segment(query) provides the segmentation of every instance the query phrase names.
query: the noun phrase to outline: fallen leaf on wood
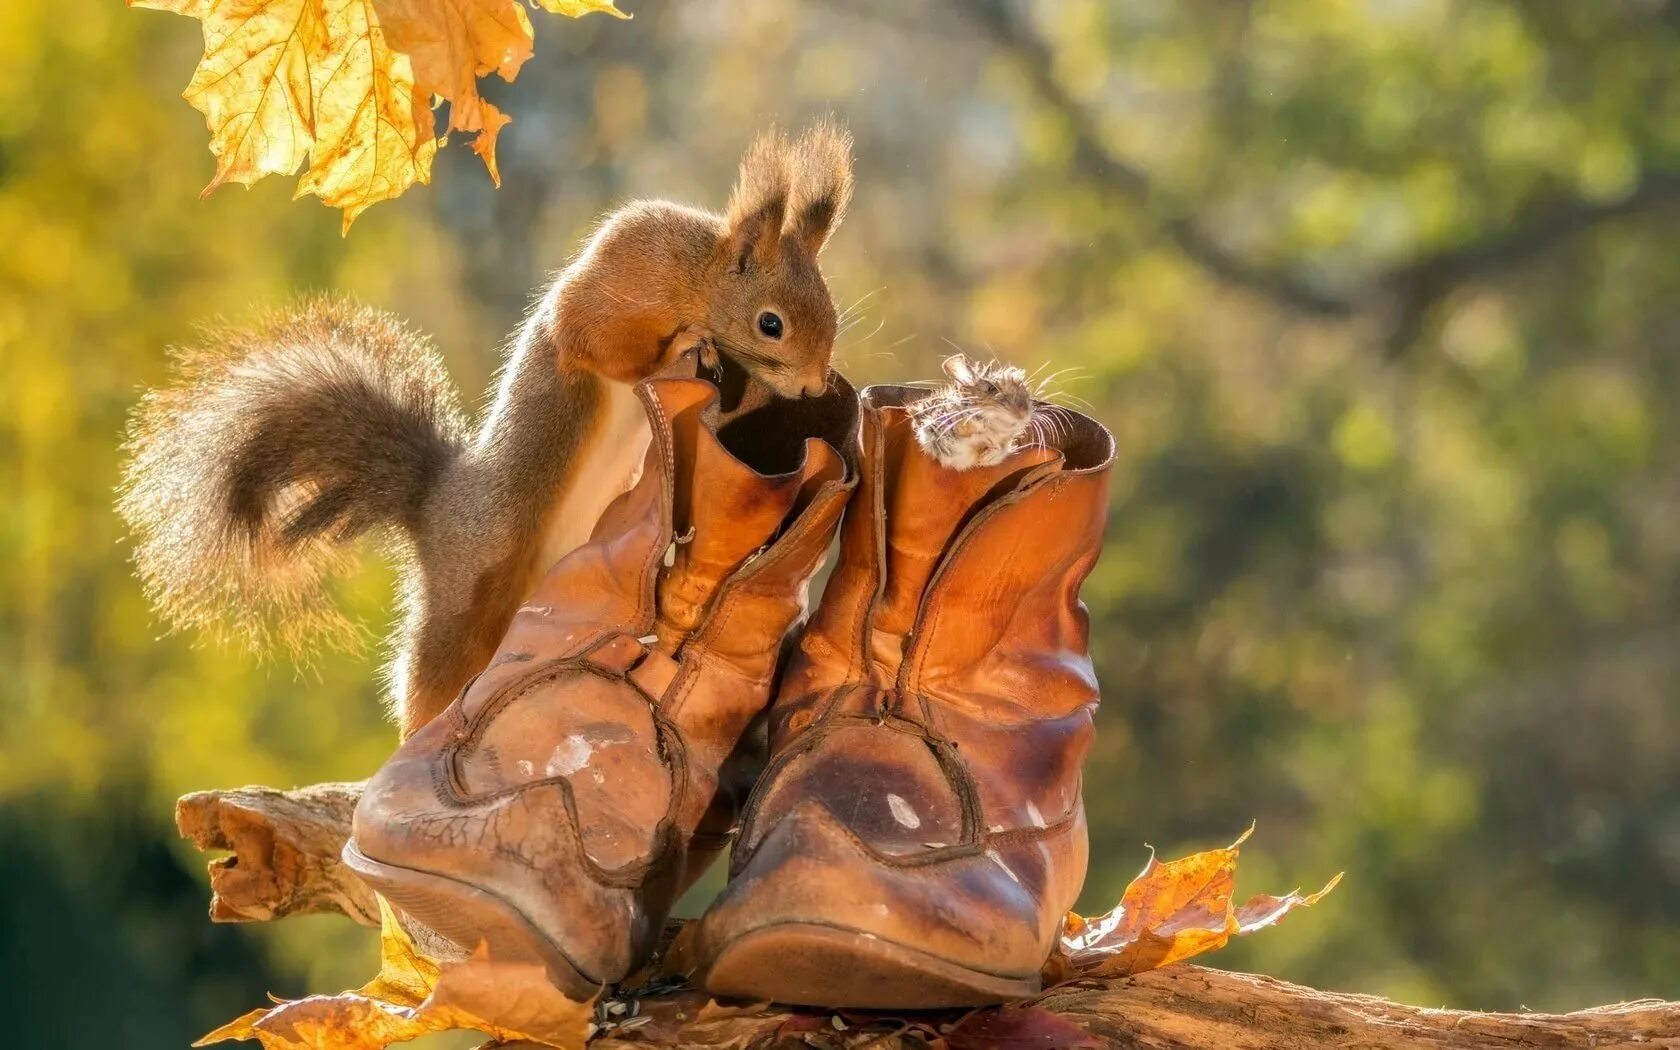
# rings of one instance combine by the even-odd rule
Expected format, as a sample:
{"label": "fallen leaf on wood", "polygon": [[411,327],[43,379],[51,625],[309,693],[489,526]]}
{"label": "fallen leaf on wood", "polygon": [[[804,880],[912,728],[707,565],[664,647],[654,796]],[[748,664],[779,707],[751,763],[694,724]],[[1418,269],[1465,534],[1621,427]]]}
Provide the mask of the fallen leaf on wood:
{"label": "fallen leaf on wood", "polygon": [[1104,1042],[1066,1018],[1034,1006],[1001,1006],[995,1010],[977,1010],[956,1023],[944,1037],[944,1045],[951,1050],[1074,1050],[1086,1047],[1104,1047]]}
{"label": "fallen leaf on wood", "polygon": [[790,1045],[811,1044],[802,1037],[808,1034],[815,1036],[820,1033],[834,1033],[830,1015],[826,1013],[797,1013],[780,1018],[774,1034],[781,1040],[795,1039],[799,1041]]}
{"label": "fallen leaf on wood", "polygon": [[748,1047],[775,1033],[783,1017],[768,1002],[746,1003],[719,1003],[704,993],[690,988],[668,986],[649,995],[637,997],[638,1012],[635,1019],[648,1018],[647,1023],[629,1033],[640,1042],[656,1045],[717,1048]]}
{"label": "fallen leaf on wood", "polygon": [[968,1014],[944,1035],[944,1044],[951,1050],[1073,1050],[1077,1048],[1102,1048],[1105,1043],[1073,1022],[1042,1008],[1029,1006],[987,1009]]}
{"label": "fallen leaf on wood", "polygon": [[1117,908],[1091,920],[1070,914],[1058,949],[1044,968],[1046,984],[1080,976],[1114,977],[1143,972],[1224,947],[1230,937],[1273,925],[1294,908],[1312,906],[1340,882],[1339,873],[1318,892],[1303,896],[1296,890],[1282,896],[1258,895],[1239,907],[1232,905],[1239,848],[1253,831],[1252,826],[1227,848],[1202,852],[1177,860],[1162,862],[1152,853],[1143,871],[1127,887]]}
{"label": "fallen leaf on wood", "polygon": [[[428,183],[436,150],[450,130],[467,133],[494,181],[500,182],[495,150],[498,133],[511,120],[479,95],[478,79],[493,73],[510,82],[533,52],[533,29],[520,0],[128,0],[129,5],[168,11],[201,20],[205,52],[183,96],[205,116],[217,168],[205,193],[228,181],[249,184],[269,174],[289,175],[309,163],[296,195],[314,194],[343,212],[345,230],[367,206],[398,196],[415,183]],[[611,0],[541,0],[544,9],[573,18],[599,12],[628,18]],[[441,134],[434,125],[433,99],[449,102],[447,123]]]}
{"label": "fallen leaf on wood", "polygon": [[465,961],[438,963],[420,954],[382,898],[381,969],[374,979],[357,990],[330,996],[313,996],[254,1010],[206,1035],[195,1047],[233,1039],[257,1039],[266,1050],[375,1050],[433,1032],[464,1028],[486,1033],[499,1042],[521,1041],[562,1050],[581,1050],[586,1041],[593,1003],[570,1000],[555,988],[540,965],[491,961],[483,946]]}
{"label": "fallen leaf on wood", "polygon": [[696,1020],[702,1022],[710,1020],[723,1019],[741,1016],[752,1016],[764,1013],[771,1005],[768,1001],[752,1002],[722,1003],[715,999],[708,999],[699,1011]]}
{"label": "fallen leaf on wood", "polygon": [[[606,1018],[598,1039],[621,1037],[645,1044],[721,1048],[750,1045],[758,1036],[772,1034],[782,1017],[766,1003],[735,1005],[719,1004],[705,993],[674,982],[661,982],[630,993],[621,993],[619,1001],[634,1001],[633,1016]],[[602,1011],[598,1008],[596,1012],[599,1024]]]}

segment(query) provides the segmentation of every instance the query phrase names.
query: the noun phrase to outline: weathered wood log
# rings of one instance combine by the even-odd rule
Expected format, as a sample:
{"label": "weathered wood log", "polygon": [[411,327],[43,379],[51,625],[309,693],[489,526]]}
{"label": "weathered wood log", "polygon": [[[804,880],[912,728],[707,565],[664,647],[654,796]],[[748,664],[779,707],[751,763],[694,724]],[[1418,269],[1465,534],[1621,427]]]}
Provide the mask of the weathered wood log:
{"label": "weathered wood log", "polygon": [[1646,1000],[1600,1007],[1567,1014],[1490,1013],[1410,1007],[1373,996],[1326,992],[1262,976],[1227,972],[1194,965],[1179,965],[1112,981],[1074,981],[1050,990],[1038,1004],[1120,1045],[1165,1049],[1217,1047],[1236,1050],[1304,1050],[1317,1047],[1444,1048],[1680,1046],[1680,1003]]}
{"label": "weathered wood log", "polygon": [[[1372,996],[1330,993],[1265,977],[1180,964],[1130,977],[1071,981],[1053,988],[1031,1003],[1091,1035],[1096,1045],[1153,1050],[1287,1050],[1425,1048],[1433,1050],[1520,1048],[1625,1048],[1680,1047],[1680,1004],[1646,1000],[1564,1014],[1482,1013],[1409,1007]],[[1067,1045],[1048,1032],[1044,1042],[989,1042],[977,1016],[955,1014],[870,1018],[851,1011],[838,1014],[751,1007],[741,1011],[703,1011],[704,996],[683,1003],[679,995],[640,1000],[638,1014],[652,1019],[626,1032],[609,1026],[589,1046],[625,1050],[638,1046],[731,1047],[812,1046],[826,1048],[868,1047],[889,1050],[936,1047],[943,1038],[950,1047]],[[676,999],[676,1011],[659,999]]]}
{"label": "weathered wood log", "polygon": [[[1322,991],[1265,977],[1179,964],[1126,978],[1074,978],[1027,1002],[1081,1028],[1104,1045],[1165,1050],[1308,1050],[1344,1048],[1680,1048],[1680,1003],[1645,1000],[1562,1014],[1472,1012],[1412,1007],[1371,996]],[[214,921],[256,921],[336,910],[365,925],[378,925],[378,907],[373,893],[338,862],[362,784],[345,782],[286,791],[258,787],[195,793],[177,803],[177,825],[199,848],[234,851],[210,864]],[[720,1008],[689,989],[641,995],[628,1010],[608,1017],[591,1047],[761,1047],[784,1046],[908,1048],[987,1045],[963,1037],[977,1022],[959,1012],[896,1017],[789,1010],[777,1007]]]}
{"label": "weathered wood log", "polygon": [[287,791],[263,787],[197,792],[183,797],[176,803],[176,827],[201,850],[229,850],[234,855],[210,861],[211,919],[218,922],[266,921],[293,915],[339,912],[364,925],[378,926],[379,916],[375,893],[340,862],[340,852],[350,833],[352,813],[364,787],[363,782],[323,784]]}

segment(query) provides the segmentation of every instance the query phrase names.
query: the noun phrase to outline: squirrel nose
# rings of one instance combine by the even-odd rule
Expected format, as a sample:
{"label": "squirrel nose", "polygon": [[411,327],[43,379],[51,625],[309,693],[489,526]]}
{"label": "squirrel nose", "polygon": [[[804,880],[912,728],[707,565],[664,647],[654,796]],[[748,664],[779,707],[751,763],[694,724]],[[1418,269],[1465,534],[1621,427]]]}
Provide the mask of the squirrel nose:
{"label": "squirrel nose", "polygon": [[826,376],[813,379],[807,379],[804,384],[802,390],[803,397],[815,397],[821,395],[827,388]]}

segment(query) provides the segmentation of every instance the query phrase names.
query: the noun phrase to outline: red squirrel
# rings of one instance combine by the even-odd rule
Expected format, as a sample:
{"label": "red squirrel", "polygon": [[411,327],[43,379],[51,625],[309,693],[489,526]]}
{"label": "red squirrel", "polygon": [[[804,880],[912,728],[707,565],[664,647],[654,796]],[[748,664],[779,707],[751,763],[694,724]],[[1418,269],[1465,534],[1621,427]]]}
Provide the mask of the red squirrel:
{"label": "red squirrel", "polygon": [[773,131],[757,137],[745,154],[725,215],[660,200],[634,202],[608,215],[534,307],[512,340],[493,402],[474,435],[433,346],[388,315],[333,299],[306,302],[244,331],[214,333],[203,347],[179,352],[176,383],[147,393],[132,418],[119,509],[136,538],[136,566],[151,599],[169,622],[296,647],[351,629],[325,593],[323,582],[349,558],[348,542],[373,530],[392,535],[404,568],[404,616],[395,632],[389,675],[394,710],[405,736],[441,712],[490,657],[520,603],[552,563],[587,538],[605,506],[634,482],[649,439],[644,412],[630,387],[693,347],[720,374],[729,367],[782,398],[822,393],[836,331],[836,311],[817,258],[842,218],[852,191],[850,136],[827,121],[790,140]]}

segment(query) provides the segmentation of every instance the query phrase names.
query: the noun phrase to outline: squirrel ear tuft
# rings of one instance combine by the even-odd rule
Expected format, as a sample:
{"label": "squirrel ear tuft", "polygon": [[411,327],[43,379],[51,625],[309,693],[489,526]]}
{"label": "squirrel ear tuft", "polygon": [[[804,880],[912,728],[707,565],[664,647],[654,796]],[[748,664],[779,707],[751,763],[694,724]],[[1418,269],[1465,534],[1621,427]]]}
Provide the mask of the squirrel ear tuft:
{"label": "squirrel ear tuft", "polygon": [[821,251],[833,231],[841,221],[851,197],[853,185],[852,158],[853,139],[848,130],[831,118],[825,118],[808,128],[792,145],[793,204],[792,231],[813,256]]}
{"label": "squirrel ear tuft", "polygon": [[792,181],[792,146],[778,130],[771,128],[756,137],[742,158],[738,179],[729,199],[725,244],[736,269],[745,269],[753,260],[766,265],[775,259],[786,212]]}

